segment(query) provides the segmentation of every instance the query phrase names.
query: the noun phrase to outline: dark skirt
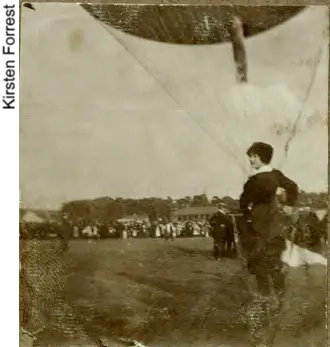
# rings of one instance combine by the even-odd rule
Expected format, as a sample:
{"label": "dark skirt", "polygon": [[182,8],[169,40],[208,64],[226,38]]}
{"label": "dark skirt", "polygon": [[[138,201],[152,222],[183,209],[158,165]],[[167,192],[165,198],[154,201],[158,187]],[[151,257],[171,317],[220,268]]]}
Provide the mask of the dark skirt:
{"label": "dark skirt", "polygon": [[284,216],[280,214],[275,205],[259,205],[254,208],[251,213],[250,220],[245,222],[245,229],[241,234],[241,241],[245,256],[247,260],[249,271],[255,274],[256,272],[269,271],[271,272],[273,268],[281,265],[281,255],[285,248],[285,239],[283,235],[284,228],[287,223]]}

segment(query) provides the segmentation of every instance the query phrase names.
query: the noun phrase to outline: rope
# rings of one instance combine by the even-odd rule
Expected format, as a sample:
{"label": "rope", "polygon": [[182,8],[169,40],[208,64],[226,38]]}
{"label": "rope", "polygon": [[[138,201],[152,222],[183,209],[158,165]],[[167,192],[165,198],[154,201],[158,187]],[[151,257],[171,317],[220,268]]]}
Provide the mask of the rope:
{"label": "rope", "polygon": [[[316,79],[318,69],[324,49],[322,44],[318,51],[316,62],[313,69],[312,76],[311,80],[310,81],[304,98],[302,107],[297,117],[295,122],[291,133],[285,145],[285,151],[283,161],[288,158],[289,147],[297,132],[299,123],[303,115],[305,107],[309,98],[313,86],[315,82],[315,77]],[[280,166],[282,166],[283,162],[282,163]]]}
{"label": "rope", "polygon": [[240,84],[248,82],[247,72],[247,68],[246,51],[244,43],[244,34],[243,25],[241,20],[238,16],[233,16],[231,22],[230,35],[232,46],[233,52],[233,56],[236,68],[237,82]]}

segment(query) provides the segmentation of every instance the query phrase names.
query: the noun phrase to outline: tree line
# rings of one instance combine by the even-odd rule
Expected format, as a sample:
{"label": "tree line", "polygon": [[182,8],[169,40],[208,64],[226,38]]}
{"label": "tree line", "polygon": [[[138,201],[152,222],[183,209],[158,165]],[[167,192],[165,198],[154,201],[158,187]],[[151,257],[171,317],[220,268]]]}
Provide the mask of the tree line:
{"label": "tree line", "polygon": [[[170,197],[164,198],[151,197],[138,199],[126,198],[121,198],[101,197],[96,199],[84,200],[78,200],[67,202],[62,205],[61,212],[66,214],[73,220],[77,220],[82,219],[87,221],[111,222],[127,216],[138,215],[146,215],[151,221],[164,217],[169,218],[175,210],[188,207],[201,206],[217,206],[223,203],[229,210],[237,210],[239,201],[228,196],[223,197],[213,196],[210,200],[205,193],[200,195],[186,196],[178,199],[174,199]],[[299,197],[298,206],[309,206],[316,209],[320,209],[327,208],[327,203],[328,197],[327,193],[308,193],[301,191]]]}

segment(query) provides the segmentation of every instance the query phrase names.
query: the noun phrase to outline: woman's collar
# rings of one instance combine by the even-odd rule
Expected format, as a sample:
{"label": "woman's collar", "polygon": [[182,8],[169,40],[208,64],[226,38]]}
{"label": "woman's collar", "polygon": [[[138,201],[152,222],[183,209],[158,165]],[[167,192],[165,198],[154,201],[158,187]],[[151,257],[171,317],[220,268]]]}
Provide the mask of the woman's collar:
{"label": "woman's collar", "polygon": [[273,170],[273,168],[269,165],[265,165],[263,166],[258,169],[254,170],[253,175],[260,174],[258,173],[272,172]]}
{"label": "woman's collar", "polygon": [[218,212],[223,213],[221,214],[226,215],[227,214],[225,210],[221,208],[218,208]]}

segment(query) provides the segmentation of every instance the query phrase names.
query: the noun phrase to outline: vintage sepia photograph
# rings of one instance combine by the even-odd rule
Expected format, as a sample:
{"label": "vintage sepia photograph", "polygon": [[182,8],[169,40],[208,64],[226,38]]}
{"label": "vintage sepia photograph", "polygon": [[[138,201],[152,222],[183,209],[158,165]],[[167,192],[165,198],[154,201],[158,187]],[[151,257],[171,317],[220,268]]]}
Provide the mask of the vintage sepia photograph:
{"label": "vintage sepia photograph", "polygon": [[[52,3],[22,3],[20,11],[20,197],[19,224],[20,258],[20,347],[27,347],[323,347],[327,345],[326,321],[328,222],[328,123],[329,11],[327,6],[264,6],[84,4]],[[10,94],[5,102],[11,107]]]}

